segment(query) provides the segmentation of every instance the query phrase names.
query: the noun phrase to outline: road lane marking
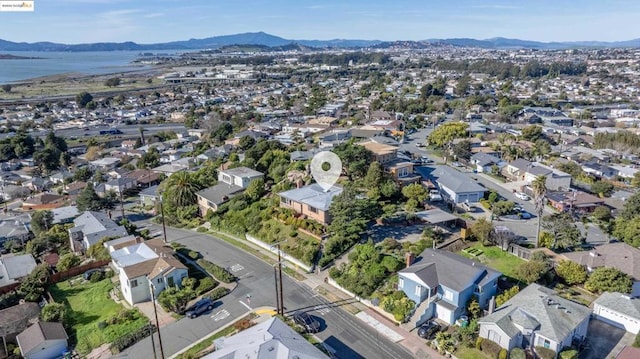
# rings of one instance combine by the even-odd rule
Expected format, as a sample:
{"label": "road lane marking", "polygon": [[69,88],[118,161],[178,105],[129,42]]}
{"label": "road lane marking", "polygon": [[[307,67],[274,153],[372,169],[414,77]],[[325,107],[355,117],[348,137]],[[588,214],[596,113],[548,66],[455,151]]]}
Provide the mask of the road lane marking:
{"label": "road lane marking", "polygon": [[259,315],[266,314],[272,315],[272,316],[277,314],[277,312],[275,310],[271,309],[259,309],[254,312]]}
{"label": "road lane marking", "polygon": [[242,270],[245,268],[240,264],[236,264],[234,265],[230,267],[232,268],[230,268],[232,272],[237,272]]}
{"label": "road lane marking", "polygon": [[317,305],[312,309],[317,312],[321,315],[323,316],[331,311],[326,305]]}
{"label": "road lane marking", "polygon": [[230,313],[225,309],[224,309],[211,316],[211,318],[216,322],[226,318],[230,316]]}
{"label": "road lane marking", "polygon": [[241,300],[238,302],[240,303],[251,311],[254,309],[252,308],[247,304],[243,301]]}

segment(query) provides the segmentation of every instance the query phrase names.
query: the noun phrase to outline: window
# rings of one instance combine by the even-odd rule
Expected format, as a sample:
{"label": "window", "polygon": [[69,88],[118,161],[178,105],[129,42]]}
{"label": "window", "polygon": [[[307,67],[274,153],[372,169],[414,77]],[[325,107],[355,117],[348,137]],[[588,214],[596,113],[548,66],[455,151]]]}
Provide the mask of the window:
{"label": "window", "polygon": [[445,290],[444,293],[444,298],[450,301],[454,300],[453,299],[453,292],[449,291],[450,290]]}
{"label": "window", "polygon": [[133,288],[138,286],[138,281],[136,280],[131,280],[130,283],[130,287]]}
{"label": "window", "polygon": [[168,286],[170,287],[174,287],[175,284],[174,281],[173,277],[168,277]]}
{"label": "window", "polygon": [[418,285],[418,286],[415,287],[415,295],[419,296],[421,295],[421,291],[422,287]]}
{"label": "window", "polygon": [[543,347],[546,348],[548,348],[549,350],[550,346],[550,341],[546,339],[544,339],[543,343]]}
{"label": "window", "polygon": [[162,278],[158,278],[157,281],[158,284],[162,283]]}
{"label": "window", "polygon": [[398,288],[403,288],[404,284],[404,280],[403,278],[399,278],[398,281]]}
{"label": "window", "polygon": [[312,213],[318,213],[318,209],[314,207],[310,206],[308,206],[309,211]]}

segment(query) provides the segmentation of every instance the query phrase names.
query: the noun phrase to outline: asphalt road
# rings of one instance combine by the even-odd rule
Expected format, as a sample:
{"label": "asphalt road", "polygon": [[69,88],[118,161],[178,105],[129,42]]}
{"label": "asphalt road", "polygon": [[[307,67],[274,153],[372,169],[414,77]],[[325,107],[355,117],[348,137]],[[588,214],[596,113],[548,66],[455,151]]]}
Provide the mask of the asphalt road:
{"label": "asphalt road", "polygon": [[[169,356],[210,333],[247,313],[252,309],[264,306],[276,307],[275,288],[273,268],[256,257],[214,237],[188,230],[167,228],[167,237],[170,243],[176,241],[199,252],[207,259],[223,267],[227,267],[239,278],[238,287],[230,294],[222,299],[222,304],[209,313],[194,319],[185,318],[164,327],[161,331],[165,356]],[[337,352],[337,357],[342,359],[361,358],[413,358],[404,348],[386,339],[374,329],[340,308],[345,302],[330,303],[311,288],[284,275],[284,305],[288,314],[296,310],[305,310],[318,319],[322,325],[323,330],[315,336]],[[119,358],[152,358],[151,340],[147,339],[127,349]],[[138,227],[149,228],[152,233],[160,231],[161,226],[144,222],[137,222]]]}
{"label": "asphalt road", "polygon": [[[156,124],[150,125],[119,125],[115,126],[123,133],[121,134],[111,136],[120,136],[124,137],[137,136],[139,135],[139,128],[143,127],[147,136],[162,131],[176,131],[176,132],[185,130],[184,125],[178,124]],[[97,136],[100,136],[100,130],[106,130],[112,127],[108,125],[103,125],[99,126],[93,126],[86,130],[82,128],[74,128],[55,130],[56,135],[67,139],[74,138],[89,138]],[[41,130],[43,131],[35,131],[30,133],[32,137],[39,137],[44,138],[49,131]],[[4,139],[15,135],[12,133],[4,133],[0,135],[0,139]]]}

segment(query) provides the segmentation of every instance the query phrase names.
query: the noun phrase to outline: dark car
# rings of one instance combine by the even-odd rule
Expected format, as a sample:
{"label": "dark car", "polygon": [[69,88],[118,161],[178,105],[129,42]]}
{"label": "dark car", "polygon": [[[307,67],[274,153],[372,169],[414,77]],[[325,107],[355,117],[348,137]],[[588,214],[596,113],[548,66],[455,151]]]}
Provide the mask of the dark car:
{"label": "dark car", "polygon": [[190,307],[185,311],[185,315],[189,318],[193,319],[204,313],[213,309],[214,307],[214,301],[207,297],[201,299]]}
{"label": "dark car", "polygon": [[427,322],[420,326],[418,330],[418,336],[422,338],[429,339],[431,339],[435,337],[436,333],[437,333],[442,330],[441,329],[440,325],[434,322]]}
{"label": "dark car", "polygon": [[320,323],[310,315],[305,312],[298,311],[293,314],[293,319],[295,323],[303,328],[308,333],[317,333],[320,329]]}

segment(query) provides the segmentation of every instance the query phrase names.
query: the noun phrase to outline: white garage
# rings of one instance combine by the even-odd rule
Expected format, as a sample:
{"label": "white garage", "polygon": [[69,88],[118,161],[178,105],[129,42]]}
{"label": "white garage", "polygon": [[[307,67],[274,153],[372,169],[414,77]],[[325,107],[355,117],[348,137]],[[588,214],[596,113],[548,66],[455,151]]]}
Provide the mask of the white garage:
{"label": "white garage", "polygon": [[440,301],[436,302],[436,317],[441,320],[449,324],[453,324],[455,321],[453,317],[453,312],[454,314],[455,307],[443,301]]}
{"label": "white garage", "polygon": [[604,292],[594,303],[593,313],[596,319],[626,330],[626,331],[637,335],[640,330],[640,299],[632,297],[628,295],[615,292]]}

